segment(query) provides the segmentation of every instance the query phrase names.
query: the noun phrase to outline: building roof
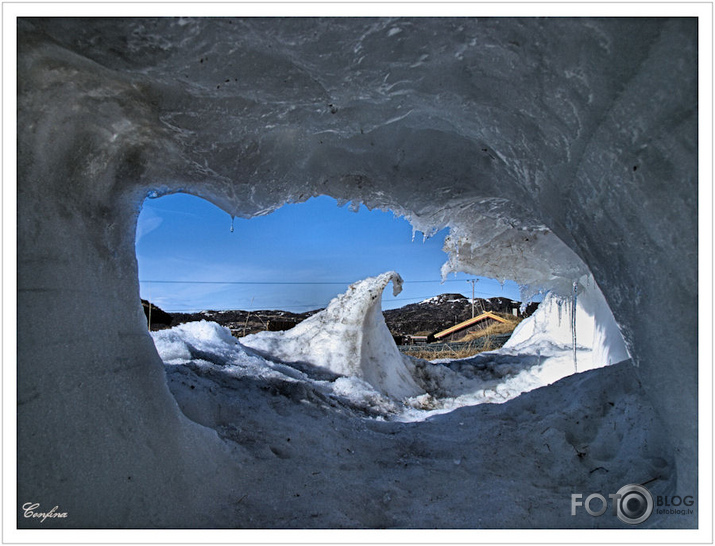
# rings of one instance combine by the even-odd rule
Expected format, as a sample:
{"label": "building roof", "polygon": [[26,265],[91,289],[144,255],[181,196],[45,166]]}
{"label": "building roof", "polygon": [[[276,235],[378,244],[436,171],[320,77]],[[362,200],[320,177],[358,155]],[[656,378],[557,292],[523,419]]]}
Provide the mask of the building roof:
{"label": "building roof", "polygon": [[493,313],[487,311],[475,317],[469,319],[435,334],[434,335],[434,339],[440,339],[454,333],[462,330],[480,322],[486,319],[491,319],[502,323],[506,323],[506,320]]}

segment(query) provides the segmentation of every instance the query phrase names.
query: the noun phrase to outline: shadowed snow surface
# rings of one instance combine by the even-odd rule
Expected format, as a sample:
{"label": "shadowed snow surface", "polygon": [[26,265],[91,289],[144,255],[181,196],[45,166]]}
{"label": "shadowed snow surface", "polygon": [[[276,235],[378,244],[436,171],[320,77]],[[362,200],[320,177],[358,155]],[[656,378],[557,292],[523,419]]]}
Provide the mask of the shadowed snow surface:
{"label": "shadowed snow surface", "polygon": [[[534,345],[513,342],[512,349],[483,354],[470,359],[429,363],[400,355],[383,322],[375,321],[383,288],[391,280],[399,288],[400,277],[394,271],[356,283],[319,314],[306,320],[307,326],[288,337],[271,332],[235,340],[227,329],[213,322],[194,322],[151,334],[166,365],[168,384],[186,417],[215,430],[227,442],[244,478],[233,509],[241,526],[255,527],[552,527],[582,525],[625,527],[616,517],[570,516],[570,492],[617,490],[624,483],[649,483],[652,492],[672,491],[670,448],[635,379],[630,361],[556,381],[573,372],[571,333],[563,335],[557,316],[558,303],[548,297],[537,312],[522,324],[534,335]],[[583,335],[579,356],[593,368],[593,339]],[[366,364],[360,359],[360,346],[380,347]],[[403,383],[384,383],[384,378],[395,378],[399,369]],[[581,333],[597,330],[592,322],[581,326]],[[414,395],[416,384],[429,394]],[[364,366],[374,367],[365,375]]]}
{"label": "shadowed snow surface", "polygon": [[434,528],[628,527],[615,517],[570,516],[571,492],[616,491],[624,484],[648,482],[652,494],[667,494],[674,489],[670,447],[627,362],[566,378],[548,387],[537,389],[505,403],[462,407],[420,422],[406,423],[383,419],[395,407],[360,383],[337,380],[330,391],[319,383],[274,372],[268,363],[264,372],[217,365],[204,361],[192,361],[167,367],[169,387],[188,418],[216,430],[230,447],[233,464],[223,469],[225,484],[233,484],[228,509],[233,516],[230,526],[269,528],[281,527]]}

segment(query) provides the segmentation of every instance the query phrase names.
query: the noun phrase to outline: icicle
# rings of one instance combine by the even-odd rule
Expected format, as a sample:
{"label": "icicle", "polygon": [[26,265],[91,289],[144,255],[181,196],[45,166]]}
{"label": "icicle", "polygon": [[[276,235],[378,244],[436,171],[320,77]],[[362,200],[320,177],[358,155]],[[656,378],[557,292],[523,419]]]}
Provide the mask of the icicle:
{"label": "icicle", "polygon": [[573,356],[575,373],[579,372],[578,371],[577,362],[577,348],[576,325],[577,299],[578,285],[576,280],[573,283],[572,314],[572,322],[571,326],[572,332],[573,352]]}
{"label": "icicle", "polygon": [[428,234],[423,232],[423,244],[426,243],[426,242],[430,236]]}
{"label": "icicle", "polygon": [[415,227],[412,227],[412,237],[411,242],[414,243],[416,234],[416,230],[417,231]]}
{"label": "icicle", "polygon": [[557,301],[558,317],[558,321],[560,327],[562,323],[562,310],[563,304],[564,302],[560,299],[558,299]]}
{"label": "icicle", "polygon": [[231,219],[230,232],[233,233],[234,231],[234,217],[232,214]]}

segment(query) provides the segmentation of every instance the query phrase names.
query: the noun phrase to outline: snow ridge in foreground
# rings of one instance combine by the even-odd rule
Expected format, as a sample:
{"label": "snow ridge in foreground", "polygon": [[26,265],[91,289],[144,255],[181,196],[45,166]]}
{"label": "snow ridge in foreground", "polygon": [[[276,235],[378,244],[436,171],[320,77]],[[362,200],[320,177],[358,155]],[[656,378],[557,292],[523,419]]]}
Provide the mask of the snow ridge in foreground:
{"label": "snow ridge in foreground", "polygon": [[[215,323],[204,321],[184,324],[172,329],[153,333],[154,342],[163,361],[168,365],[190,364],[194,366],[214,368],[237,378],[296,383],[314,395],[332,400],[366,415],[404,421],[420,421],[434,414],[448,412],[463,406],[505,402],[523,393],[552,383],[576,371],[568,310],[571,306],[568,301],[548,295],[534,315],[524,321],[502,349],[459,360],[429,362],[409,357],[399,352],[382,316],[380,303],[383,289],[392,281],[395,295],[401,291],[402,279],[396,272],[387,273],[352,284],[347,291],[333,300],[327,308],[286,332],[264,332],[242,338],[241,342],[232,337],[229,330]],[[595,284],[585,283],[577,310],[578,372],[625,360],[628,354],[609,309]]]}
{"label": "snow ridge in foreground", "polygon": [[385,323],[381,308],[382,293],[388,283],[392,282],[394,296],[401,292],[403,279],[396,272],[392,271],[352,284],[345,293],[334,298],[326,309],[307,319],[290,330],[282,332],[262,332],[242,338],[242,344],[254,349],[265,357],[286,362],[300,362],[324,368],[343,376],[357,378],[366,382],[378,391],[393,398],[400,399],[425,393],[415,381],[408,369],[409,358],[400,353]]}

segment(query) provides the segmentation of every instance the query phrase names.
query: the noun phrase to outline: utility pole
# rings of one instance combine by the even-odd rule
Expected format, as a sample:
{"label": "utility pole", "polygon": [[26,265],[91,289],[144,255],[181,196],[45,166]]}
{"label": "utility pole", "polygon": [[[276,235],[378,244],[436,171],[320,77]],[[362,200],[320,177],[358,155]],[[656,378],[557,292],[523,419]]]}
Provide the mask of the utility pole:
{"label": "utility pole", "polygon": [[479,279],[474,279],[466,281],[472,284],[472,297],[471,301],[472,309],[472,318],[476,317],[475,316],[475,287],[476,281],[477,283]]}

